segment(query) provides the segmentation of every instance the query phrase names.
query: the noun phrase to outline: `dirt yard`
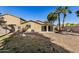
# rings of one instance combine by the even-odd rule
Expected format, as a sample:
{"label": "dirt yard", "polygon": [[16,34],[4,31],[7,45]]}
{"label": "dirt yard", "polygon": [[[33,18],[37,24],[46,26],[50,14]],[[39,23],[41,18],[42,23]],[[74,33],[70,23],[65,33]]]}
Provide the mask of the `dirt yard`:
{"label": "dirt yard", "polygon": [[54,43],[52,43],[50,38],[38,33],[26,33],[24,34],[20,33],[16,33],[14,34],[9,37],[5,39],[4,38],[2,43],[1,44],[2,49],[1,47],[0,52],[1,53],[66,53],[71,52],[58,45]]}
{"label": "dirt yard", "polygon": [[62,34],[54,33],[41,33],[47,37],[51,38],[51,42],[61,46],[66,49],[72,52],[79,52],[79,34],[77,33],[68,33],[70,32],[66,33],[66,32]]}
{"label": "dirt yard", "polygon": [[79,34],[77,33],[73,33],[65,32],[61,34],[60,32],[60,34],[56,33],[53,33],[49,32],[51,33],[46,32],[48,33],[44,32],[46,33],[43,32],[41,33],[25,33],[25,35],[21,34],[18,34],[16,33],[12,35],[8,38],[4,39],[3,46],[2,44],[3,47],[0,51],[1,52],[6,52],[5,50],[9,50],[7,52],[16,52],[19,53],[19,52],[28,53],[30,52],[33,53],[31,52],[36,53],[44,53],[42,52],[49,53],[62,53],[73,52],[77,52],[78,54],[79,50]]}

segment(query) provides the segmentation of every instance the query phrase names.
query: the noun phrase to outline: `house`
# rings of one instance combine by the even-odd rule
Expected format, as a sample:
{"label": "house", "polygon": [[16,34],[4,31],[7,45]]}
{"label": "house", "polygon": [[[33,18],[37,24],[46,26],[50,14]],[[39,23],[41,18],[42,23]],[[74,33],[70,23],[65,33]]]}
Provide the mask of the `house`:
{"label": "house", "polygon": [[[0,23],[2,20],[3,25],[0,25],[0,29],[1,27],[0,32],[1,33],[2,33],[7,34],[5,33],[16,31],[20,29],[22,30],[24,28],[28,29],[27,30],[27,32],[32,32],[30,31],[39,32],[52,32],[53,31],[53,27],[50,23],[46,22],[44,22],[37,20],[35,21],[31,20],[27,21],[19,17],[9,14],[3,14],[5,15],[1,15],[0,18]],[[2,35],[3,34],[1,34],[1,35]]]}
{"label": "house", "polygon": [[7,14],[3,14],[5,15],[0,15],[0,36],[3,35],[4,35],[10,32],[17,31],[19,26],[21,25],[21,23],[25,22],[25,20],[19,17],[13,16],[15,15]]}
{"label": "house", "polygon": [[6,21],[6,24],[9,25],[11,24],[12,25],[20,26],[21,24],[21,23],[25,22],[25,20],[19,17],[9,14],[5,14],[3,15],[2,16],[4,21]]}
{"label": "house", "polygon": [[31,20],[27,21],[23,23],[22,23],[21,27],[24,27],[22,28],[29,26],[29,29],[28,27],[27,32],[32,32],[30,31],[39,32],[52,32],[53,31],[53,27],[50,23],[46,22],[43,22],[38,20],[36,21]]}
{"label": "house", "polygon": [[18,27],[24,28],[28,26],[31,27],[26,30],[29,31],[32,32],[30,31],[41,32],[52,32],[53,31],[53,27],[50,23],[46,22],[44,22],[37,20],[35,21],[31,20],[27,21],[19,17],[9,14],[4,14],[3,17],[4,19],[2,20],[6,21],[6,24],[9,25],[14,25]]}
{"label": "house", "polygon": [[23,24],[26,20],[23,19],[19,17],[9,14],[6,14],[2,15],[2,17],[4,19],[2,19],[5,23],[7,26],[12,26],[10,27],[14,26],[16,31],[17,29],[18,31],[18,26],[19,28],[22,22]]}

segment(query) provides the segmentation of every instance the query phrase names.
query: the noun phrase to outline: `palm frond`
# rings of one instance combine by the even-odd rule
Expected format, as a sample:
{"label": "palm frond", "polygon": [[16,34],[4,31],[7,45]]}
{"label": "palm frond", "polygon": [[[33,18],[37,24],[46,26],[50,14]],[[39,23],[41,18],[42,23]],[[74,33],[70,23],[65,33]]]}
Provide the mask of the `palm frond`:
{"label": "palm frond", "polygon": [[79,10],[77,10],[76,12],[77,16],[79,14]]}
{"label": "palm frond", "polygon": [[71,10],[67,10],[69,11],[67,12],[71,14],[73,12]]}
{"label": "palm frond", "polygon": [[76,16],[79,17],[79,15]]}
{"label": "palm frond", "polygon": [[68,9],[68,6],[65,6],[65,9]]}
{"label": "palm frond", "polygon": [[52,21],[54,21],[52,22],[56,21],[57,17],[57,13],[53,12],[54,13],[49,13],[47,17],[47,18],[49,22]]}

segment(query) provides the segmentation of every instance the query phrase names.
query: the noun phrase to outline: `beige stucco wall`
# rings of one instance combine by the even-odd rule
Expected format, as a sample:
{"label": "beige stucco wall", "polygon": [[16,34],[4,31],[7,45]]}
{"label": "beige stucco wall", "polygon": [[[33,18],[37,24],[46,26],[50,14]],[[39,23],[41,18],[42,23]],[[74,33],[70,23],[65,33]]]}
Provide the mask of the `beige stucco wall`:
{"label": "beige stucco wall", "polygon": [[28,31],[34,30],[36,32],[41,32],[41,25],[37,23],[33,22],[28,22],[23,24],[20,26],[25,27],[27,25],[31,25],[31,28],[28,29]]}
{"label": "beige stucco wall", "polygon": [[20,23],[22,23],[26,21],[20,20]]}
{"label": "beige stucco wall", "polygon": [[20,25],[20,19],[17,17],[9,15],[5,15],[3,16],[5,21],[7,21],[6,24],[13,24]]}

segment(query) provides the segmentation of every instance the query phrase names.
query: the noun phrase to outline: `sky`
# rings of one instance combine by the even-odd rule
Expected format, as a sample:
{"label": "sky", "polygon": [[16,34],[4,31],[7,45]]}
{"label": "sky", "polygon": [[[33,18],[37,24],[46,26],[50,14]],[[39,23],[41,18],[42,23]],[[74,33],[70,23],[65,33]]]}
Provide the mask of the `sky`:
{"label": "sky", "polygon": [[[0,13],[4,14],[8,13],[9,14],[16,15],[14,16],[20,17],[26,20],[36,20],[47,21],[47,16],[49,13],[55,11],[53,10],[57,10],[55,9],[59,7],[60,6],[0,6]],[[79,6],[69,6],[69,9],[72,10],[73,13],[71,14],[67,14],[67,16],[65,20],[66,20],[65,23],[79,23],[79,17],[76,16],[75,11],[78,10],[79,10]],[[61,15],[61,17],[62,17],[62,16]],[[61,20],[62,22],[62,19]]]}

